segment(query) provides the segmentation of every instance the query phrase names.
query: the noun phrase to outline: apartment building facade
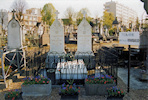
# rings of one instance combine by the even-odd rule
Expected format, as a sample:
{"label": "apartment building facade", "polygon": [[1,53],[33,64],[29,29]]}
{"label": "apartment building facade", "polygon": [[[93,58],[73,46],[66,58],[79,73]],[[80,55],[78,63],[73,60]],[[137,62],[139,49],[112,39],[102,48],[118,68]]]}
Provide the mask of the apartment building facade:
{"label": "apartment building facade", "polygon": [[37,8],[30,8],[32,9],[27,9],[25,14],[23,14],[23,18],[24,18],[23,22],[24,26],[24,33],[31,32],[32,32],[39,21],[40,23],[42,18],[41,13],[41,9]]}
{"label": "apartment building facade", "polygon": [[131,24],[133,29],[134,28],[136,24],[137,14],[134,10],[119,3],[118,2],[110,1],[111,2],[106,2],[104,5],[105,8],[103,9],[114,14],[115,18],[116,16],[119,23],[120,24],[124,25],[128,28],[129,28]]}

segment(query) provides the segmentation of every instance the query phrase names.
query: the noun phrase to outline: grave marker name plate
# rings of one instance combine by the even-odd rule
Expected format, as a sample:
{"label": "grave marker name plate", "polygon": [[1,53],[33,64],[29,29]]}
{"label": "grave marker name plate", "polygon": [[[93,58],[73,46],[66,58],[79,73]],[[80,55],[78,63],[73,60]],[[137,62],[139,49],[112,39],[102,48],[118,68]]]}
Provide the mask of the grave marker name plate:
{"label": "grave marker name plate", "polygon": [[119,35],[119,42],[120,44],[131,45],[139,45],[140,43],[140,36],[139,32],[120,32]]}

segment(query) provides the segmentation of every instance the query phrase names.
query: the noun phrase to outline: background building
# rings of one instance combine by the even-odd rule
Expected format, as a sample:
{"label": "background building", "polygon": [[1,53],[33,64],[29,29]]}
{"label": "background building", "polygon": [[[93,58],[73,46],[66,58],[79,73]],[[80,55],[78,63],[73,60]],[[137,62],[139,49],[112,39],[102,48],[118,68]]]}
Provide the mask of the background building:
{"label": "background building", "polygon": [[23,15],[24,19],[23,21],[24,27],[24,33],[30,32],[31,34],[34,28],[37,24],[39,21],[40,23],[42,18],[41,13],[41,9],[37,8],[30,8],[32,9],[27,9],[25,14]]}
{"label": "background building", "polygon": [[115,17],[117,17],[117,19],[120,25],[125,25],[128,29],[130,26],[132,22],[132,28],[134,28],[136,23],[137,15],[137,13],[133,10],[123,5],[118,3],[119,2],[110,1],[112,2],[106,2],[104,5],[105,9],[103,9],[114,14]]}
{"label": "background building", "polygon": [[12,18],[12,12],[10,12],[4,9],[1,9],[0,12],[0,35],[6,35],[7,33],[7,27],[8,23]]}

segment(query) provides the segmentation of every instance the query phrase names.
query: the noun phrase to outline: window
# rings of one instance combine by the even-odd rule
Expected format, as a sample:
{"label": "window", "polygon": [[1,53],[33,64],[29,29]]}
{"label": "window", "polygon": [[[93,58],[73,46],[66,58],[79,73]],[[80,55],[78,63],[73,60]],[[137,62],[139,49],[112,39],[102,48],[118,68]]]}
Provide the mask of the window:
{"label": "window", "polygon": [[35,18],[32,20],[36,21],[37,19],[37,17],[33,17]]}
{"label": "window", "polygon": [[32,20],[32,17],[30,15],[30,20]]}
{"label": "window", "polygon": [[24,19],[27,19],[28,17],[29,16],[25,16]]}

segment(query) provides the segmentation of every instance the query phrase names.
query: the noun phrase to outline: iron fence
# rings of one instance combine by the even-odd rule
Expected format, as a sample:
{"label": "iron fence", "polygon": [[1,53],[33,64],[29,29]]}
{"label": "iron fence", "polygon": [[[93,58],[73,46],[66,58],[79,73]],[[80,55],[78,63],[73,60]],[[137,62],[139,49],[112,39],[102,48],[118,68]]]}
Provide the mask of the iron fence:
{"label": "iron fence", "polygon": [[113,76],[116,81],[116,85],[117,83],[117,77],[119,76],[117,76],[119,64],[118,60],[119,62],[118,55],[118,51],[116,49],[109,47],[111,48],[105,47],[101,47],[98,51],[98,57],[97,61],[101,67],[101,69],[105,70],[106,74]]}
{"label": "iron fence", "polygon": [[[69,58],[70,57],[72,57],[71,61],[68,61],[68,59],[65,59],[65,53],[61,54],[59,54],[56,52],[50,53],[50,55],[49,56],[48,50],[43,47],[43,48],[34,49],[30,50],[26,50],[24,54],[25,54],[26,60],[26,69],[22,69],[26,71],[25,72],[26,77],[29,76],[36,76],[40,74],[41,74],[48,77],[52,80],[52,84],[61,84],[67,80],[72,79],[74,79],[74,82],[78,84],[84,84],[84,80],[86,77],[93,76],[97,76],[103,74],[108,74],[113,76],[115,80],[117,80],[117,76],[118,60],[118,52],[115,50],[116,49],[103,47],[95,51],[97,51],[98,52],[93,55],[90,54],[92,53],[79,53],[77,54],[81,56],[75,56],[75,51],[73,50],[74,51],[69,50],[66,54],[70,54]],[[11,61],[12,65],[13,63],[13,58]],[[80,64],[80,60],[82,63],[84,64]]]}

